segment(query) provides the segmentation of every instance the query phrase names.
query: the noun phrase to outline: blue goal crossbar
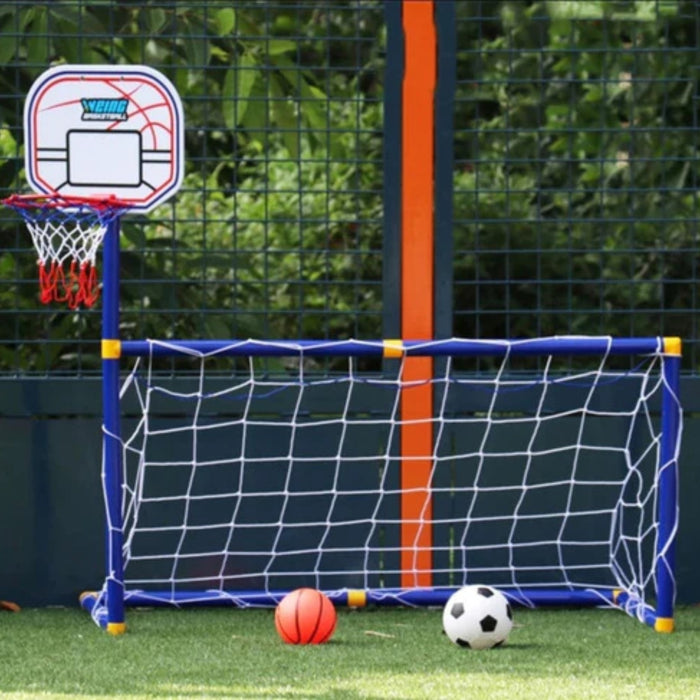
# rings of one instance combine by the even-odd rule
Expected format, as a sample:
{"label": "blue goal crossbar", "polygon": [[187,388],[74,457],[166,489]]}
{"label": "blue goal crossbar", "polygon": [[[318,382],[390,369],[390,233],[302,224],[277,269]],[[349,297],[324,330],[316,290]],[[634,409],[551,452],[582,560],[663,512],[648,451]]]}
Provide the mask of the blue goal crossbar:
{"label": "blue goal crossbar", "polygon": [[517,340],[480,340],[453,338],[442,340],[347,340],[335,341],[313,340],[286,341],[280,340],[234,340],[124,341],[120,343],[121,355],[126,356],[182,356],[189,352],[195,355],[274,357],[303,355],[309,357],[386,357],[417,356],[442,357],[446,356],[469,357],[537,356],[628,355],[658,354],[664,352],[679,356],[680,341],[675,338],[646,337],[636,338],[620,338],[581,336],[560,336]]}

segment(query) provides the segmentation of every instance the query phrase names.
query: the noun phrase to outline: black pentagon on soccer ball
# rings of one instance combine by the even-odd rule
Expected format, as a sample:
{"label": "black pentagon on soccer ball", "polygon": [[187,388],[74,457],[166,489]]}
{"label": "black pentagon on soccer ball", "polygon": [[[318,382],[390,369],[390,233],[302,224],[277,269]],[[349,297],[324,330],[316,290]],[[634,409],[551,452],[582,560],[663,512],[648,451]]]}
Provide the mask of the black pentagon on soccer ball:
{"label": "black pentagon on soccer ball", "polygon": [[468,641],[458,638],[457,637],[456,642],[459,646],[466,648],[470,648],[470,645]]}
{"label": "black pentagon on soccer ball", "polygon": [[498,623],[497,619],[489,615],[488,615],[481,619],[480,624],[482,631],[486,633],[491,632],[495,630]]}
{"label": "black pentagon on soccer ball", "polygon": [[450,613],[454,618],[458,618],[464,614],[464,606],[462,602],[457,602],[452,605]]}
{"label": "black pentagon on soccer ball", "polygon": [[507,602],[506,608],[506,612],[508,619],[512,620],[513,618],[512,609],[510,604],[508,603]]}
{"label": "black pentagon on soccer ball", "polygon": [[494,591],[492,589],[485,587],[479,587],[477,593],[482,596],[488,598],[494,595]]}

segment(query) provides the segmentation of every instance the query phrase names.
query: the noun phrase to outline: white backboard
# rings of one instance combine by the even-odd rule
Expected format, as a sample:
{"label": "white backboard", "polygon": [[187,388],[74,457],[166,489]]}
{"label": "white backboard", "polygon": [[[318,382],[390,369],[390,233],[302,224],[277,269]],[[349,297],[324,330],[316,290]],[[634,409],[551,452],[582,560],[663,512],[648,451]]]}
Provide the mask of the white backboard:
{"label": "white backboard", "polygon": [[40,194],[60,193],[65,196],[117,197],[128,202],[132,211],[149,211],[175,194],[181,185],[184,172],[184,119],[181,101],[172,83],[158,71],[147,66],[79,65],[63,65],[50,68],[35,81],[27,96],[24,113],[26,178],[33,190]]}

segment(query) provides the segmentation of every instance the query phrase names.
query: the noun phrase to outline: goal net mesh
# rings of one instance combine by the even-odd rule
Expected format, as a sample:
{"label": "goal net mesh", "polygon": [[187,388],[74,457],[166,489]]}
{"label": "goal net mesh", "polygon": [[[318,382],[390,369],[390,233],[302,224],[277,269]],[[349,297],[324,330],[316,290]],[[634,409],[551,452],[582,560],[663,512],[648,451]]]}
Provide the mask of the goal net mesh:
{"label": "goal net mesh", "polygon": [[[309,585],[328,592],[350,589],[373,590],[400,601],[407,578],[400,552],[420,545],[402,540],[402,470],[411,470],[411,460],[402,456],[401,394],[411,387],[404,378],[406,359],[389,362],[379,371],[364,370],[358,358],[346,357],[327,370],[303,353],[284,361],[259,358],[224,358],[225,351],[208,354],[172,347],[182,366],[166,373],[155,355],[139,358],[122,387],[124,575],[127,600],[138,592],[141,601],[184,603],[217,600],[243,605],[270,605],[275,593]],[[419,514],[419,526],[430,530],[432,589],[449,591],[467,583],[484,583],[516,591],[526,591],[624,590],[643,601],[653,600],[658,538],[658,508],[661,425],[659,410],[664,379],[660,354],[636,358],[512,357],[509,352],[490,363],[482,358],[436,358],[432,387],[434,402],[429,486],[430,508]]]}

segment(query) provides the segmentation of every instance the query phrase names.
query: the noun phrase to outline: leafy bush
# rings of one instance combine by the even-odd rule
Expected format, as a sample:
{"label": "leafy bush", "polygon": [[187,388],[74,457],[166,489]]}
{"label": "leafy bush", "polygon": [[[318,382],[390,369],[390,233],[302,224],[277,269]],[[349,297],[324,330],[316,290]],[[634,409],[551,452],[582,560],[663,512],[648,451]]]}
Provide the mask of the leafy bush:
{"label": "leafy bush", "polygon": [[697,223],[693,162],[695,146],[688,133],[694,119],[694,80],[688,62],[692,53],[695,11],[691,3],[609,2],[491,2],[479,23],[469,15],[475,8],[460,3],[457,119],[456,157],[455,200],[455,315],[457,332],[465,335],[510,336],[563,333],[688,334],[686,310],[694,307],[696,288],[693,257]]}
{"label": "leafy bush", "polygon": [[[122,289],[122,333],[124,337],[195,337],[377,335],[381,290],[381,94],[382,3],[369,1],[359,8],[344,4],[273,5],[255,2],[227,6],[168,2],[150,4],[54,2],[0,6],[0,26],[5,37],[0,52],[0,188],[7,193],[24,189],[21,154],[23,140],[20,104],[34,79],[52,62],[149,64],[166,72],[182,95],[187,127],[185,185],[177,198],[144,217],[126,217],[123,222]],[[0,352],[0,370],[30,372],[90,370],[98,366],[99,312],[37,308],[35,257],[24,231],[6,211],[0,221],[3,308],[13,310],[0,314],[0,332],[8,341]]]}
{"label": "leafy bush", "polygon": [[[292,158],[282,139],[269,147],[263,164],[240,180],[235,191],[226,191],[219,182],[225,162],[204,180],[199,173],[189,173],[177,200],[154,211],[151,219],[138,225],[124,221],[124,263],[130,278],[124,284],[124,318],[141,308],[172,310],[172,322],[165,330],[165,337],[245,337],[316,338],[376,334],[377,319],[381,306],[381,172],[377,166],[381,155],[381,110],[378,104],[361,105],[364,129],[357,131],[356,116],[345,107],[332,105],[336,134],[331,145],[314,147],[302,142],[299,158]],[[134,332],[140,337],[164,328],[162,312],[155,328],[152,314],[135,325]],[[334,159],[328,151],[333,149],[348,156]],[[362,158],[351,158],[356,151]]]}

